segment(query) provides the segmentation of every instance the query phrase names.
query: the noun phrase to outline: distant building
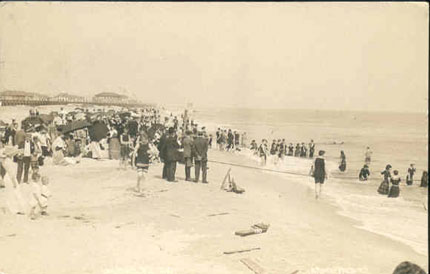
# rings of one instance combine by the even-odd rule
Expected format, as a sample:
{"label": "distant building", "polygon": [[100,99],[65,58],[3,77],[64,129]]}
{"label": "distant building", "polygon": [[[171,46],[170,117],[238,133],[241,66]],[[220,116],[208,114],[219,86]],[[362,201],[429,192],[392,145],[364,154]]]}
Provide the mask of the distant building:
{"label": "distant building", "polygon": [[84,97],[70,94],[66,93],[62,93],[50,98],[50,101],[53,102],[72,103],[82,103],[86,101]]}
{"label": "distant building", "polygon": [[96,103],[111,104],[128,104],[129,102],[128,96],[123,95],[115,93],[109,92],[105,92],[97,94],[93,97],[93,101]]}
{"label": "distant building", "polygon": [[49,100],[49,96],[37,93],[21,91],[9,90],[5,90],[7,91],[0,92],[0,99],[1,105],[28,105],[47,104]]}

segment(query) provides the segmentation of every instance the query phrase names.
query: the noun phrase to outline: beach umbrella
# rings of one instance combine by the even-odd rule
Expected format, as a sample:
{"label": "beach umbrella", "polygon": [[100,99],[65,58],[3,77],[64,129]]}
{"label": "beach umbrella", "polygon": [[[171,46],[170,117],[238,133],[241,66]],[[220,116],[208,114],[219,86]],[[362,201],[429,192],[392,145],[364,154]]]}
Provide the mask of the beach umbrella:
{"label": "beach umbrella", "polygon": [[23,120],[22,121],[21,123],[24,130],[26,130],[33,127],[34,128],[35,128],[43,124],[44,123],[42,119],[40,117],[36,116],[30,116],[32,117],[28,117]]}
{"label": "beach umbrella", "polygon": [[85,128],[92,126],[93,125],[85,120],[75,120],[77,121],[73,121],[67,124],[62,128],[62,132],[64,133],[73,132],[73,131]]}
{"label": "beach umbrella", "polygon": [[88,128],[89,134],[91,141],[97,141],[97,142],[107,137],[109,131],[107,127],[104,123],[99,121],[96,121]]}
{"label": "beach umbrella", "polygon": [[42,119],[43,123],[48,124],[49,124],[54,120],[54,116],[50,114],[41,114],[40,113],[39,118]]}

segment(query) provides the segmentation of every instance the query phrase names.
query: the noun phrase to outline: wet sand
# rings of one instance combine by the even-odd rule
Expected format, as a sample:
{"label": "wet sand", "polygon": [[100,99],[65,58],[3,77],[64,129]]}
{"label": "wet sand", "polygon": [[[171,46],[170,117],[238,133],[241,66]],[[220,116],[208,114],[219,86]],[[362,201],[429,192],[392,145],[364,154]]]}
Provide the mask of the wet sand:
{"label": "wet sand", "polygon": [[[427,257],[417,253],[402,243],[355,227],[357,222],[336,213],[336,209],[328,197],[324,196],[316,201],[312,189],[303,185],[303,180],[311,181],[307,178],[292,176],[280,176],[256,170],[233,167],[232,171],[238,184],[247,191],[242,195],[220,190],[220,184],[230,166],[219,164],[209,163],[209,185],[184,181],[184,165],[178,165],[177,176],[179,183],[168,183],[160,179],[162,164],[151,166],[145,186],[145,197],[139,197],[132,191],[136,181],[136,172],[132,170],[118,170],[118,161],[84,159],[78,165],[66,167],[45,166],[41,171],[52,179],[50,187],[53,196],[50,201],[49,216],[32,221],[26,216],[16,216],[0,212],[0,271],[17,274],[26,273],[45,274],[75,273],[253,273],[239,259],[249,258],[256,262],[269,273],[292,273],[297,270],[301,273],[335,273],[342,270],[346,273],[392,273],[396,265],[407,259],[427,269]],[[210,159],[227,162],[254,165],[252,161],[238,155],[211,151]],[[257,222],[270,223],[267,233],[242,237],[234,235],[235,231],[247,229]],[[257,247],[261,249],[227,256],[223,252]],[[0,189],[0,208],[3,193]],[[330,188],[330,182],[324,186]]]}

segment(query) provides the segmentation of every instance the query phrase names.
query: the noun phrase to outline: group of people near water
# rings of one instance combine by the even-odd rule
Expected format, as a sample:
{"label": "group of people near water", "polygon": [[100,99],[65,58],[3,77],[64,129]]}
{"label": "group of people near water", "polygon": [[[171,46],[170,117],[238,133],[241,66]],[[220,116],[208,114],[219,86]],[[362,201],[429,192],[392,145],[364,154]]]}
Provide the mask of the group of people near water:
{"label": "group of people near water", "polygon": [[314,156],[315,148],[315,144],[312,139],[307,146],[304,142],[300,143],[297,143],[295,147],[292,142],[288,144],[284,139],[274,139],[269,147],[267,139],[262,139],[260,144],[258,145],[255,140],[252,140],[249,148],[254,154],[260,158],[260,163],[266,166],[268,158],[272,159],[275,164],[279,163],[279,159],[282,159],[286,156],[290,156],[308,158],[306,157],[313,158]]}

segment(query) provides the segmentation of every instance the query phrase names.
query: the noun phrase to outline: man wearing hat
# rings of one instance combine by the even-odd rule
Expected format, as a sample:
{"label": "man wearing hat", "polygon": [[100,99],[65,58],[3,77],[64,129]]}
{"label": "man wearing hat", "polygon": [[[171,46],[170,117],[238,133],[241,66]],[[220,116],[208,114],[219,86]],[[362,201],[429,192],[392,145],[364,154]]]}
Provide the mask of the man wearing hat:
{"label": "man wearing hat", "polygon": [[175,178],[177,158],[179,146],[175,130],[172,126],[168,131],[168,136],[166,139],[164,144],[162,153],[164,157],[164,162],[166,166],[167,176],[167,181],[172,182],[178,182]]}
{"label": "man wearing hat", "polygon": [[195,167],[195,182],[197,183],[199,180],[200,172],[200,168],[202,171],[202,183],[208,183],[207,180],[207,163],[208,141],[204,136],[204,132],[199,130],[197,138],[194,141],[194,145]]}

